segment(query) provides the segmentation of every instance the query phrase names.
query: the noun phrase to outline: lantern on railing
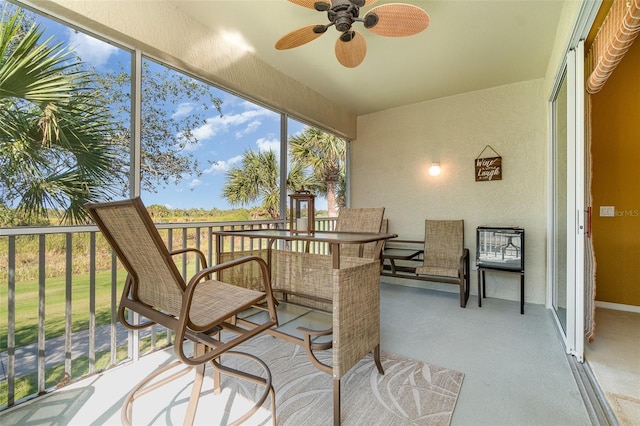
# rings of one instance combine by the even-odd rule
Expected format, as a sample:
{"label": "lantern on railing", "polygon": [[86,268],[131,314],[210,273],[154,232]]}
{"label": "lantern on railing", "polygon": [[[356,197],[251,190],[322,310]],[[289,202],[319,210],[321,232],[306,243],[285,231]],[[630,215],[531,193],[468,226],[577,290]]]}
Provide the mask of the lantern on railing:
{"label": "lantern on railing", "polygon": [[292,233],[301,234],[314,234],[315,218],[315,212],[314,203],[315,195],[311,194],[311,192],[303,188],[300,190],[296,191],[292,194],[289,194],[290,200],[290,208],[289,212],[290,216],[289,223],[289,228]]}

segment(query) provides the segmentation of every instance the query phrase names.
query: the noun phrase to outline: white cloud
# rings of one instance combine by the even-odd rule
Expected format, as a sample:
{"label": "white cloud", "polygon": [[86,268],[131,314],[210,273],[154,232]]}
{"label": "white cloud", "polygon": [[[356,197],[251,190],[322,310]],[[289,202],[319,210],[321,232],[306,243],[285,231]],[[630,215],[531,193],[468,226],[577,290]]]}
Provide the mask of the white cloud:
{"label": "white cloud", "polygon": [[202,182],[201,180],[196,178],[191,181],[188,186],[191,190],[192,189],[202,184]]}
{"label": "white cloud", "polygon": [[220,160],[210,166],[204,173],[209,174],[220,174],[226,172],[238,163],[242,161],[244,155],[238,155],[226,160]]}
{"label": "white cloud", "polygon": [[269,139],[261,138],[256,141],[256,145],[258,146],[258,150],[261,152],[272,151],[277,153],[279,152],[280,144],[280,140],[276,139]]}
{"label": "white cloud", "polygon": [[[184,142],[184,146],[181,149],[186,152],[192,152],[196,150],[200,145],[201,144],[197,143],[182,141]],[[180,137],[180,136],[181,135],[177,136]]]}
{"label": "white cloud", "polygon": [[109,59],[109,57],[117,52],[117,48],[107,43],[79,32],[69,29],[68,31],[70,47],[75,51],[82,61],[90,64],[96,67],[101,67],[105,65]]}
{"label": "white cloud", "polygon": [[255,132],[261,124],[260,118],[271,116],[277,116],[277,114],[263,108],[260,108],[254,105],[250,108],[250,104],[246,103],[242,105],[247,109],[239,113],[231,114],[225,114],[221,117],[218,115],[207,118],[206,123],[193,131],[194,136],[200,141],[204,141],[213,137],[220,133],[228,132],[233,128],[244,127],[235,131],[236,137]]}
{"label": "white cloud", "polygon": [[261,125],[261,121],[255,120],[249,123],[245,128],[238,131],[237,131],[235,135],[236,139],[239,139],[244,136],[248,134],[255,133]]}
{"label": "white cloud", "polygon": [[183,103],[179,104],[172,116],[172,118],[176,118],[183,117],[187,115],[192,111],[194,110],[194,108],[193,104],[189,103]]}

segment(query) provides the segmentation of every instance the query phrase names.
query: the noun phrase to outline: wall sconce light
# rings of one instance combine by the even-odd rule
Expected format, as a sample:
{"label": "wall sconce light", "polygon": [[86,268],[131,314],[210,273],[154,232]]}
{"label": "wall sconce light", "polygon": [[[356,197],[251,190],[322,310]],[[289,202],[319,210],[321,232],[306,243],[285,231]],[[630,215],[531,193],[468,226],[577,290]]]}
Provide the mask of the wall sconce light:
{"label": "wall sconce light", "polygon": [[430,168],[429,169],[429,174],[432,176],[436,176],[440,175],[441,171],[441,167],[439,162],[433,162]]}

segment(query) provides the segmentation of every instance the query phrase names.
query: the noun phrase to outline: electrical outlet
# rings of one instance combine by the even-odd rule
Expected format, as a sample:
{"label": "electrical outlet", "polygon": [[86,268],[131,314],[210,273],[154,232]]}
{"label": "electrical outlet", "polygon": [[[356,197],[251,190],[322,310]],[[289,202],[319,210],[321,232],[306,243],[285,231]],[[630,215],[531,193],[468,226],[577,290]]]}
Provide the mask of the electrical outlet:
{"label": "electrical outlet", "polygon": [[615,215],[615,207],[613,206],[600,206],[600,216],[603,217],[614,217]]}

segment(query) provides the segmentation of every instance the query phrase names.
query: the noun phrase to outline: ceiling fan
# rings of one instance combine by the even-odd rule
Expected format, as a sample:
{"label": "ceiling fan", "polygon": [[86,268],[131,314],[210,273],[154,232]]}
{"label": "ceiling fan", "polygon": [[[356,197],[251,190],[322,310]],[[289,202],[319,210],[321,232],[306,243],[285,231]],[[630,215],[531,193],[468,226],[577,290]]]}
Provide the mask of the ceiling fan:
{"label": "ceiling fan", "polygon": [[370,31],[381,36],[398,37],[414,35],[422,31],[428,27],[430,20],[429,15],[422,9],[413,5],[397,3],[386,4],[375,7],[365,14],[363,18],[359,16],[361,8],[373,4],[378,0],[288,0],[295,4],[322,12],[327,12],[329,23],[325,25],[309,25],[295,30],[287,34],[276,42],[275,48],[279,50],[291,49],[302,45],[314,40],[326,32],[329,27],[334,26],[340,33],[335,45],[335,53],[338,60],[343,66],[351,68],[357,67],[364,59],[366,54],[366,43],[364,37],[357,31],[351,28],[353,23],[360,22]]}

